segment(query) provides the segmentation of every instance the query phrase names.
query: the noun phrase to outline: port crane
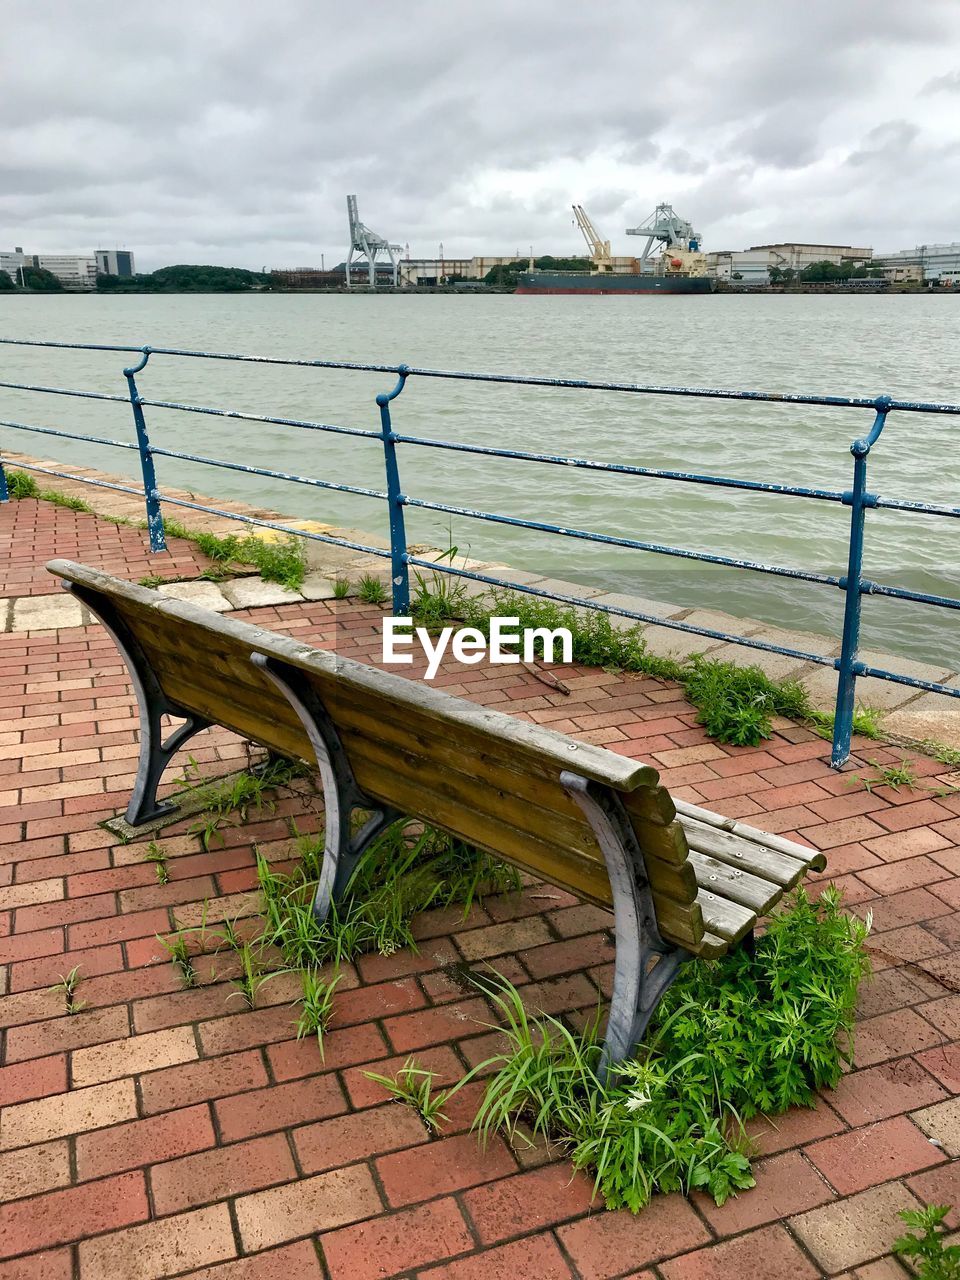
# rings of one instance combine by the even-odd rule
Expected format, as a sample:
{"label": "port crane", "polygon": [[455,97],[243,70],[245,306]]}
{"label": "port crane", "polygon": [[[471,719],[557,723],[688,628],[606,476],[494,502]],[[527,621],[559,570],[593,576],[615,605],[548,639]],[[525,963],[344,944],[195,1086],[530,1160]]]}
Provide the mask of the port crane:
{"label": "port crane", "polygon": [[591,252],[591,258],[594,268],[599,272],[609,272],[613,269],[610,241],[601,239],[592,222],[582,206],[577,203],[572,206],[576,223],[581,231]]}
{"label": "port crane", "polygon": [[356,252],[360,260],[367,263],[369,288],[376,287],[376,261],[379,254],[385,253],[392,266],[392,279],[393,287],[397,287],[401,245],[392,244],[366,227],[359,218],[356,195],[347,195],[347,203],[349,224],[350,246],[345,266],[345,281],[348,288],[351,284],[351,276],[350,269]]}
{"label": "port crane", "polygon": [[682,254],[699,254],[700,238],[690,223],[680,218],[670,204],[659,204],[652,215],[644,222],[634,228],[626,228],[626,234],[633,236],[646,236],[647,240],[638,262],[640,273],[646,270],[652,248],[655,242],[661,243],[665,250],[674,250]]}

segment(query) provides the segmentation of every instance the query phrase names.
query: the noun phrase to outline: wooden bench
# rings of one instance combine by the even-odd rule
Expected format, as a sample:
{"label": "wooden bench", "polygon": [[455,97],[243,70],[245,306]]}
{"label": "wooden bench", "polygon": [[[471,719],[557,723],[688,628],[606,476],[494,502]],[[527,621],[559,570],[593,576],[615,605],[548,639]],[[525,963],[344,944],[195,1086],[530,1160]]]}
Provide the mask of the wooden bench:
{"label": "wooden bench", "polygon": [[[616,940],[615,975],[605,1046],[605,1065],[632,1054],[660,998],[686,959],[715,956],[751,939],[754,926],[807,871],[825,867],[822,854],[691,805],[673,802],[652,767],[513,717],[445,694],[431,686],[365,665],[67,561],[53,560],[47,567],[110,631],[128,667],[139,705],[141,732],[139,766],[126,820],[137,826],[175,807],[157,803],[157,786],[171,755],[199,730],[216,723],[287,757],[317,762],[322,780],[325,810],[325,854],[314,908],[320,919],[346,890],[356,862],[371,839],[402,815],[418,818],[590,901],[613,908]],[[182,718],[185,723],[164,739],[162,716]],[[350,818],[356,810],[370,815],[354,833]]]}

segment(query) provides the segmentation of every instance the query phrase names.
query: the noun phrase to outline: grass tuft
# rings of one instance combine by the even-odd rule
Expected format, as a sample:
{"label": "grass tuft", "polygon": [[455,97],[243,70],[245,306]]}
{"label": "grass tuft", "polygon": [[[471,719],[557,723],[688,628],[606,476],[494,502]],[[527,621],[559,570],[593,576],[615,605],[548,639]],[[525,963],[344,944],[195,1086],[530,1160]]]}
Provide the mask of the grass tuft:
{"label": "grass tuft", "polygon": [[517,990],[503,979],[492,1000],[507,1041],[506,1049],[473,1069],[476,1074],[494,1069],[473,1125],[483,1143],[499,1130],[512,1137],[519,1123],[569,1151],[575,1168],[593,1171],[596,1190],[610,1208],[641,1209],[655,1192],[705,1190],[720,1204],[734,1192],[753,1185],[743,1121],[759,1113],[777,1114],[794,1105],[813,1105],[818,1088],[835,1086],[851,1056],[857,986],[870,967],[864,944],[869,925],[840,911],[840,893],[830,888],[814,903],[798,889],[782,912],[771,919],[752,956],[741,948],[715,962],[691,962],[660,1004],[638,1058],[599,1079],[600,1049],[595,1022],[582,1031],[571,1031],[559,1018],[530,1017]]}
{"label": "grass tuft", "polygon": [[82,980],[79,971],[79,966],[76,966],[64,975],[60,975],[59,981],[50,988],[50,992],[62,992],[65,997],[66,1011],[67,1015],[76,1015],[87,1007],[86,1002],[76,1000],[76,992],[79,985]]}
{"label": "grass tuft", "polygon": [[395,1100],[410,1106],[417,1112],[430,1132],[439,1133],[443,1124],[449,1121],[443,1110],[449,1100],[466,1081],[466,1077],[453,1088],[433,1094],[433,1084],[437,1073],[424,1068],[411,1055],[393,1078],[370,1071],[362,1073],[369,1079],[382,1085]]}
{"label": "grass tuft", "polygon": [[375,575],[365,574],[360,577],[357,589],[357,597],[363,603],[377,605],[384,605],[388,598],[386,589],[381,581]]}

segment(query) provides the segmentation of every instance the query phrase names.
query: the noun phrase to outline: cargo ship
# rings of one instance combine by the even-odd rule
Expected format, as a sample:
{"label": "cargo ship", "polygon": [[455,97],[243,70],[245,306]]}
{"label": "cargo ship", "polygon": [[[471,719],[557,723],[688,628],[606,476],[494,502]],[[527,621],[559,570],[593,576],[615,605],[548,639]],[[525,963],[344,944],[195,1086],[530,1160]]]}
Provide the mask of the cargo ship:
{"label": "cargo ship", "polygon": [[[520,274],[516,290],[517,294],[590,294],[594,295],[649,294],[679,295],[712,293],[716,288],[716,279],[706,274],[706,258],[700,248],[700,237],[688,222],[680,218],[669,204],[660,204],[648,219],[636,227],[626,229],[626,234],[646,237],[646,244],[640,257],[612,257],[609,240],[602,240],[582,206],[573,205],[574,216],[590,250],[593,270],[583,272],[535,270],[531,259],[530,270]],[[655,244],[660,251],[653,254]]]}
{"label": "cargo ship", "polygon": [[605,295],[638,294],[699,294],[714,292],[717,280],[706,276],[689,276],[678,274],[630,273],[618,274],[535,271],[520,273],[515,293],[520,294],[582,294]]}

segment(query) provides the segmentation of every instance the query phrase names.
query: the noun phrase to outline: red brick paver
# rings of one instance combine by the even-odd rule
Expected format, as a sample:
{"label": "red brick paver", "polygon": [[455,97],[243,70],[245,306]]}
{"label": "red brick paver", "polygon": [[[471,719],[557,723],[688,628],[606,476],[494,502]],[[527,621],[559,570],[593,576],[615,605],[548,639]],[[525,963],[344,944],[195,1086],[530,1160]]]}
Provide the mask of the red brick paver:
{"label": "red brick paver", "polygon": [[[707,742],[679,693],[649,679],[565,668],[566,696],[526,673],[445,670],[437,684],[580,737],[616,732],[618,750],[655,761],[682,795],[821,848],[859,914],[872,913],[876,979],[863,988],[855,1065],[816,1108],[750,1124],[759,1148],[757,1187],[719,1208],[702,1195],[657,1197],[641,1215],[599,1212],[588,1179],[540,1148],[494,1140],[483,1153],[467,1131],[476,1094],[451,1100],[449,1131],[436,1137],[362,1072],[395,1072],[412,1052],[447,1084],[495,1050],[491,1007],[457,985],[455,965],[491,963],[554,1013],[590,1009],[610,983],[610,916],[546,886],[488,901],[462,923],[456,911],[430,913],[415,924],[421,950],[364,958],[345,968],[323,1057],[314,1041],[295,1039],[294,983],[281,978],[264,986],[252,1011],[235,994],[225,957],[199,959],[200,987],[184,990],[156,935],[253,910],[254,844],[277,866],[294,856],[290,830],[317,831],[317,802],[306,783],[204,852],[184,821],[157,837],[169,854],[170,883],[159,886],[143,840],[123,845],[97,825],[122,807],[136,766],[134,702],[111,641],[94,627],[0,637],[0,1279],[194,1276],[212,1280],[363,1280],[375,1277],[497,1280],[522,1270],[563,1280],[685,1280],[689,1277],[885,1275],[899,1208],[960,1197],[953,1155],[960,1147],[960,801],[944,780],[949,767],[921,760],[917,791],[865,790],[852,777],[874,772],[860,756],[842,776],[828,769],[825,743],[787,725],[756,751]],[[32,555],[65,554],[134,577],[159,569],[143,562],[143,535],[56,508],[38,508]],[[321,602],[251,611],[244,617],[368,661],[378,660],[378,608]],[[220,774],[244,764],[245,747],[228,732],[213,729],[190,744],[200,770]],[[51,984],[76,964],[85,1008],[71,1016]],[[55,589],[44,573],[27,577],[8,558],[8,590]],[[6,533],[37,506],[21,499],[0,513]],[[181,568],[194,573],[200,565],[188,549]],[[869,744],[863,755],[883,760],[884,747]]]}

